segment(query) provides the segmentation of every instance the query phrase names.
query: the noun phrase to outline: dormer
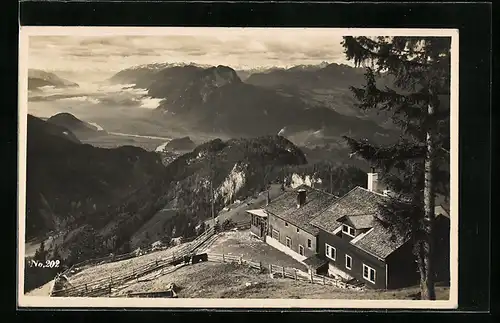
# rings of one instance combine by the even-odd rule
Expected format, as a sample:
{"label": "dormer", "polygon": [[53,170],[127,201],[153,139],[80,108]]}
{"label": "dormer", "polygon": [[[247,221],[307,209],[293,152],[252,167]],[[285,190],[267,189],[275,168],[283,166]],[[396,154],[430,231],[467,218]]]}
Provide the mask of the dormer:
{"label": "dormer", "polygon": [[343,235],[347,235],[353,238],[356,237],[356,229],[353,227],[347,224],[343,223],[342,226],[342,230],[341,230]]}
{"label": "dormer", "polygon": [[370,215],[355,215],[351,216],[346,216],[340,217],[337,221],[341,224],[337,233],[336,234],[344,239],[351,240],[361,234],[364,233],[373,227],[374,216]]}

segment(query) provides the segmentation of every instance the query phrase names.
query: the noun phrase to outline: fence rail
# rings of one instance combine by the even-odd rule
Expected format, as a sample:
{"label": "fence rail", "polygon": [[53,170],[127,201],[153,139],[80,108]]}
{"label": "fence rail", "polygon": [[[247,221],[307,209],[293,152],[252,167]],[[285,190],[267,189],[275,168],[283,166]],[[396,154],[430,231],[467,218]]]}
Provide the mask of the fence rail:
{"label": "fence rail", "polygon": [[281,266],[270,264],[265,269],[262,263],[246,259],[240,256],[228,255],[224,254],[208,253],[208,261],[221,262],[245,264],[253,268],[261,270],[267,270],[274,277],[279,277],[305,281],[316,284],[329,285],[340,288],[355,289],[359,290],[363,288],[357,286],[345,283],[345,282],[328,277],[312,273],[307,273],[301,270],[294,268]]}
{"label": "fence rail", "polygon": [[167,260],[161,260],[146,264],[137,268],[133,268],[132,270],[121,275],[111,276],[95,280],[90,283],[81,284],[67,288],[52,291],[52,296],[85,296],[89,294],[101,293],[102,292],[105,294],[111,291],[112,288],[133,280],[138,280],[139,277],[143,276],[166,267],[171,266],[171,261]]}
{"label": "fence rail", "polygon": [[[132,269],[120,275],[112,276],[94,280],[90,283],[84,283],[66,288],[60,289],[53,288],[50,296],[111,296],[113,292],[117,290],[117,287],[122,286],[128,282],[138,281],[145,281],[153,279],[176,270],[183,266],[182,261],[186,256],[190,256],[196,253],[197,249],[201,247],[215,235],[215,229],[211,227],[190,242],[188,242],[169,257],[156,260],[141,266]],[[328,277],[313,274],[309,274],[297,269],[274,265],[269,265],[269,269],[270,274],[298,280],[306,280],[313,283],[329,285],[346,288],[357,288]],[[239,256],[223,254],[209,253],[207,261],[235,263],[245,264],[252,268],[263,270],[267,270],[261,262],[252,261]],[[64,272],[69,275],[74,269],[103,262],[114,262],[132,258],[138,255],[135,251],[131,253],[88,260],[72,266]],[[236,223],[235,227],[239,229],[250,227],[250,221]],[[139,279],[160,270],[159,273],[144,280]],[[156,248],[149,248],[141,252],[147,253],[152,251]]]}
{"label": "fence rail", "polygon": [[[67,288],[59,289],[51,288],[50,296],[64,296],[68,297],[75,296],[97,296],[112,295],[113,288],[134,280],[139,281],[139,277],[142,277],[156,271],[162,270],[167,267],[175,268],[175,262],[182,261],[184,257],[194,254],[199,247],[215,234],[214,228],[210,228],[190,242],[175,252],[171,258],[164,258],[141,266],[118,276],[112,276],[95,280],[90,283],[81,284]],[[135,252],[116,256],[111,256],[88,260],[74,265],[64,272],[69,275],[75,268],[80,268],[92,264],[103,262],[114,262],[132,258],[136,256]],[[55,280],[59,279],[59,275]]]}
{"label": "fence rail", "polygon": [[246,229],[250,228],[251,225],[251,221],[245,221],[241,222],[238,222],[234,227],[238,229]]}

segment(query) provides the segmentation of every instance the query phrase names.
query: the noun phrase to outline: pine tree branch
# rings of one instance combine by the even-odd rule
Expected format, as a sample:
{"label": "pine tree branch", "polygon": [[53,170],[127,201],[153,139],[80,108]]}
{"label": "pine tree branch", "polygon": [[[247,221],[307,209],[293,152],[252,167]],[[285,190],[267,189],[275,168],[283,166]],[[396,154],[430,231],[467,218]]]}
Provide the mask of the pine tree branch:
{"label": "pine tree branch", "polygon": [[422,41],[428,43],[430,38],[423,37],[393,37],[392,41],[388,42],[386,37],[379,37],[375,40],[365,37],[344,37],[343,46],[347,59],[354,60],[355,65],[359,66],[369,61],[376,66],[377,74],[387,72],[395,77],[394,84],[398,87],[404,89],[410,89],[414,90],[418,85],[426,84],[431,81],[435,93],[441,95],[450,95],[449,74],[450,59],[449,48],[449,44],[441,44],[438,51],[434,51],[428,48],[424,45],[423,49],[416,49],[416,45]]}
{"label": "pine tree branch", "polygon": [[[378,43],[366,37],[359,37],[345,36],[344,39],[343,45],[345,49],[345,53],[348,59],[354,59],[356,65],[359,66],[363,63],[369,60],[374,61],[378,61],[379,68],[382,68],[387,65],[393,67],[398,64],[401,66],[405,66],[414,68],[417,67],[429,68],[430,64],[424,63],[409,59],[407,60],[401,58],[404,53],[395,54],[391,53],[390,48],[386,46],[384,49],[384,47],[380,48]],[[374,51],[378,46],[380,51]],[[362,41],[365,44],[361,44]]]}
{"label": "pine tree branch", "polygon": [[413,159],[420,159],[425,157],[426,149],[424,145],[417,143],[418,144],[413,144],[406,141],[401,141],[392,145],[384,147],[378,146],[371,144],[366,141],[359,141],[349,137],[343,136],[354,153],[360,155],[365,159],[372,162],[379,160],[390,160],[395,161]]}

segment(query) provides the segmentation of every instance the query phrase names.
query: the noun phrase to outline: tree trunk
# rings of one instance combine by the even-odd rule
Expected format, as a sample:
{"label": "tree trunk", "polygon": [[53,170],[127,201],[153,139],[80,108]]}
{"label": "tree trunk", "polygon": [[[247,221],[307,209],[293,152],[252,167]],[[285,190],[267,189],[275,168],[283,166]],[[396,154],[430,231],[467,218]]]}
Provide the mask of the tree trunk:
{"label": "tree trunk", "polygon": [[[423,261],[422,265],[426,268],[420,271],[421,277],[421,299],[426,300],[435,300],[434,273],[433,258],[434,248],[434,234],[433,230],[435,214],[435,194],[433,178],[434,168],[434,137],[432,127],[429,127],[427,131],[426,146],[427,149],[424,167],[425,167],[424,190],[424,218],[425,232],[423,250]],[[434,114],[434,108],[432,104],[428,104],[428,117],[432,117]]]}

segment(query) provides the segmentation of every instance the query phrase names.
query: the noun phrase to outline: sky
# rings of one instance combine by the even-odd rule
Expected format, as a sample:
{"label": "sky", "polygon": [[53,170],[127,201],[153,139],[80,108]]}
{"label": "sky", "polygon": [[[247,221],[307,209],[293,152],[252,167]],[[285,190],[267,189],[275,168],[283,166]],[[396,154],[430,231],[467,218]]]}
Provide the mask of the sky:
{"label": "sky", "polygon": [[341,44],[342,35],[330,29],[314,29],[310,28],[296,29],[220,28],[172,28],[146,36],[138,33],[130,34],[113,31],[89,34],[43,35],[29,36],[28,67],[63,73],[68,76],[72,74],[87,78],[91,76],[100,77],[108,77],[121,70],[132,66],[151,63],[194,63],[212,65],[227,65],[236,69],[244,69],[275,66],[284,67],[302,64],[318,64],[324,61],[340,63],[346,63]]}

